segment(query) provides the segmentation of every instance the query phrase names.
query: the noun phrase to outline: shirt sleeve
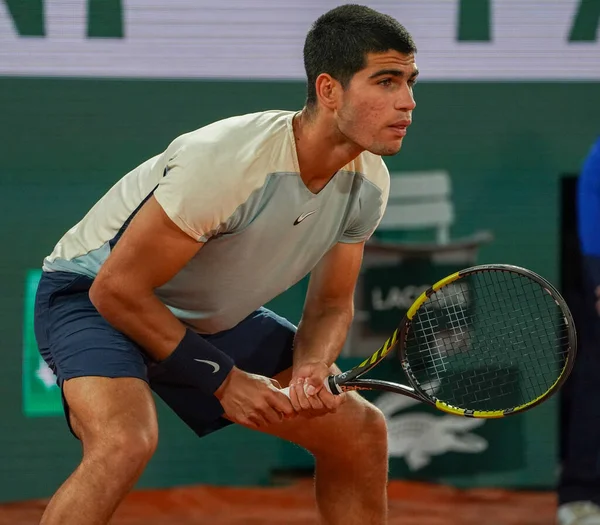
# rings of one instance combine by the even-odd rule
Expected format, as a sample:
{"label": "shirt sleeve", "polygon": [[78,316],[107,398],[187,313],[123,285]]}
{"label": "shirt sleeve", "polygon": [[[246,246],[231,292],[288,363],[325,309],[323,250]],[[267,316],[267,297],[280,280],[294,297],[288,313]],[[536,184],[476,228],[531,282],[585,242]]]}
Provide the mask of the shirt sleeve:
{"label": "shirt sleeve", "polygon": [[234,182],[230,176],[221,176],[221,170],[214,169],[210,153],[203,154],[202,151],[192,151],[192,148],[184,146],[173,154],[166,165],[165,172],[154,193],[155,198],[169,217],[180,229],[199,242],[205,242],[222,229],[234,209],[232,186]]}
{"label": "shirt sleeve", "polygon": [[375,177],[363,178],[357,205],[354,211],[353,216],[340,239],[340,242],[347,243],[358,243],[367,241],[372,235],[379,224],[382,218],[386,208],[389,192],[389,172],[381,160],[381,165]]}

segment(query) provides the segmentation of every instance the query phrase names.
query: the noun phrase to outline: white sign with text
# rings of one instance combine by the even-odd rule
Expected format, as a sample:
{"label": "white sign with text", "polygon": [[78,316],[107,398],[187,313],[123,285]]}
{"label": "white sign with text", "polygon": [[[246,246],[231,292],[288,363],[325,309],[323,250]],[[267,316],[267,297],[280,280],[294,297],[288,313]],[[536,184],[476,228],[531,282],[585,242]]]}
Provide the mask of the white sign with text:
{"label": "white sign with text", "polygon": [[[329,0],[190,0],[123,0],[88,4],[88,0],[43,0],[38,14],[32,11],[35,3],[0,2],[0,75],[158,78],[287,79],[304,79],[302,51],[305,36],[312,22],[325,11],[344,2]],[[362,2],[396,18],[413,34],[418,48],[417,63],[425,80],[600,80],[600,45],[598,39],[598,21],[600,14],[594,3],[576,0],[480,0],[480,4],[458,0],[381,0]],[[94,5],[93,13],[88,11],[88,5]]]}

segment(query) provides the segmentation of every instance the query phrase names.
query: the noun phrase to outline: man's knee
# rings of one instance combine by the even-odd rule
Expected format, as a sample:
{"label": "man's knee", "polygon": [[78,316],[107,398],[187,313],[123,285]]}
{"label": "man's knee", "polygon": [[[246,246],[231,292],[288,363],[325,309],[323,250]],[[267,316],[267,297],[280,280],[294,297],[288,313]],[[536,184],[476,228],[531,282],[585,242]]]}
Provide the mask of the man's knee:
{"label": "man's knee", "polygon": [[99,460],[106,464],[114,465],[125,475],[134,473],[145,467],[155,452],[158,442],[158,432],[156,427],[152,425],[142,426],[135,426],[121,425],[117,423],[109,425],[92,433],[87,432],[83,439],[84,459]]}
{"label": "man's knee", "polygon": [[63,388],[69,408],[71,426],[83,443],[84,461],[97,461],[118,467],[119,471],[127,470],[130,475],[133,470],[138,470],[150,460],[156,448],[158,439],[158,427],[155,408],[147,383],[135,378],[80,377],[66,381]]}
{"label": "man's knee", "polygon": [[321,452],[329,456],[337,454],[344,458],[350,455],[357,455],[370,460],[385,459],[387,462],[387,435],[387,426],[385,417],[379,409],[355,393],[350,393],[348,401],[344,405],[343,417],[337,420],[331,434],[334,439],[328,440],[322,440],[310,451],[317,455]]}
{"label": "man's knee", "polygon": [[378,454],[384,453],[387,459],[387,446],[388,440],[387,425],[385,417],[381,411],[372,404],[363,400],[361,404],[362,412],[362,418],[357,434],[354,435],[358,437],[358,445],[362,448],[368,447],[373,453]]}

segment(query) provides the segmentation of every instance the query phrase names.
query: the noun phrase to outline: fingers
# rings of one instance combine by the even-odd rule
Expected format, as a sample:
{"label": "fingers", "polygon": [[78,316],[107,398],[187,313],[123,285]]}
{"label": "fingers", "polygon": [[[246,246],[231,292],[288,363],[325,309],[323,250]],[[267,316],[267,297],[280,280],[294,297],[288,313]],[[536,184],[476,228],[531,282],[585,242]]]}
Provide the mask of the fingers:
{"label": "fingers", "polygon": [[307,393],[305,393],[306,396],[312,409],[313,410],[318,411],[322,411],[325,407],[325,406],[319,396],[319,392],[309,395],[308,392],[309,391],[307,388]]}
{"label": "fingers", "polygon": [[318,395],[322,402],[329,412],[335,412],[346,400],[346,395],[344,394],[335,395],[330,392],[325,388],[320,391]]}
{"label": "fingers", "polygon": [[281,404],[279,398],[273,400],[273,407],[281,412],[286,413],[285,408],[291,408],[297,414],[307,417],[313,417],[323,415],[330,412],[335,412],[340,405],[344,402],[346,396],[342,395],[334,395],[326,388],[324,382],[320,377],[315,375],[310,377],[302,378],[303,377],[294,378],[290,383],[288,392],[289,396],[281,394],[290,405]]}
{"label": "fingers", "polygon": [[283,421],[283,414],[275,409],[271,406],[267,404],[259,408],[260,414],[266,424],[275,424],[279,423]]}
{"label": "fingers", "polygon": [[316,410],[318,411],[323,409],[323,404],[316,394],[316,389],[313,385],[309,384],[308,380],[303,380],[302,383],[297,384],[296,390],[301,407],[305,410],[312,411]]}
{"label": "fingers", "polygon": [[296,412],[293,406],[290,398],[280,392],[280,388],[275,388],[272,390],[272,394],[269,400],[270,405],[277,411],[281,413],[285,417],[290,417],[294,416]]}
{"label": "fingers", "polygon": [[328,412],[334,412],[345,400],[346,396],[333,394],[323,386],[313,395],[309,395],[308,381],[300,378],[290,383],[290,401],[295,411],[304,415],[309,416],[322,415]]}
{"label": "fingers", "polygon": [[308,397],[316,395],[320,389],[321,390],[323,387],[323,383],[319,384],[315,382],[312,378],[308,378],[306,381],[304,389],[305,392]]}
{"label": "fingers", "polygon": [[254,421],[258,420],[259,426],[270,425],[280,423],[284,420],[295,416],[296,414],[289,398],[280,392],[280,386],[278,382],[274,380],[274,384],[269,385],[269,391],[264,395],[262,403],[258,404],[253,412],[254,416]]}
{"label": "fingers", "polygon": [[299,412],[300,411],[304,411],[311,410],[311,406],[310,402],[307,397],[305,390],[305,378],[299,378],[296,383],[290,386],[290,391],[294,390],[296,396],[297,402],[300,408]]}
{"label": "fingers", "polygon": [[278,412],[267,404],[262,405],[264,406],[256,407],[255,410],[239,418],[237,422],[254,429],[259,429],[271,425],[279,423],[283,420],[284,417],[282,413]]}
{"label": "fingers", "polygon": [[289,384],[289,393],[290,401],[295,412],[297,413],[301,412],[302,408],[299,401],[295,386],[296,382],[294,381]]}
{"label": "fingers", "polygon": [[324,407],[322,401],[318,398],[317,393],[324,386],[317,387],[313,384],[311,384],[310,379],[306,379],[300,378],[296,384],[296,392],[299,403],[303,410],[322,410]]}
{"label": "fingers", "polygon": [[227,391],[220,401],[225,412],[224,416],[230,420],[253,429],[260,429],[266,426],[281,423],[285,418],[294,417],[296,412],[287,396],[281,393],[279,383],[275,380],[260,376],[248,374],[242,377],[243,381],[239,385],[237,390]]}
{"label": "fingers", "polygon": [[254,429],[258,429],[262,426],[264,425],[264,420],[256,414],[252,414],[247,416],[247,418],[243,419],[240,420],[240,423]]}

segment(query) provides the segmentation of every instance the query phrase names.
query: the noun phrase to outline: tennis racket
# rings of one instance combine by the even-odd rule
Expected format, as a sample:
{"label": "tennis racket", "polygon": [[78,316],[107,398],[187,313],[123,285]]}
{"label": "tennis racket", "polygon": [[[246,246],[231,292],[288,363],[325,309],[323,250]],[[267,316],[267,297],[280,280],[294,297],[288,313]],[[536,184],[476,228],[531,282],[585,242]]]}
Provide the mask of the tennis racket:
{"label": "tennis racket", "polygon": [[[552,396],[566,380],[572,368],[576,352],[576,331],[570,311],[560,293],[546,280],[532,271],[512,265],[495,264],[474,266],[450,275],[436,283],[417,298],[391,336],[374,354],[352,369],[326,378],[325,387],[335,395],[350,390],[383,390],[408,396],[452,414],[478,418],[498,418],[528,410]],[[405,384],[362,377],[387,356],[395,347],[399,356],[398,374],[404,376]],[[289,387],[282,391],[289,395]]]}

